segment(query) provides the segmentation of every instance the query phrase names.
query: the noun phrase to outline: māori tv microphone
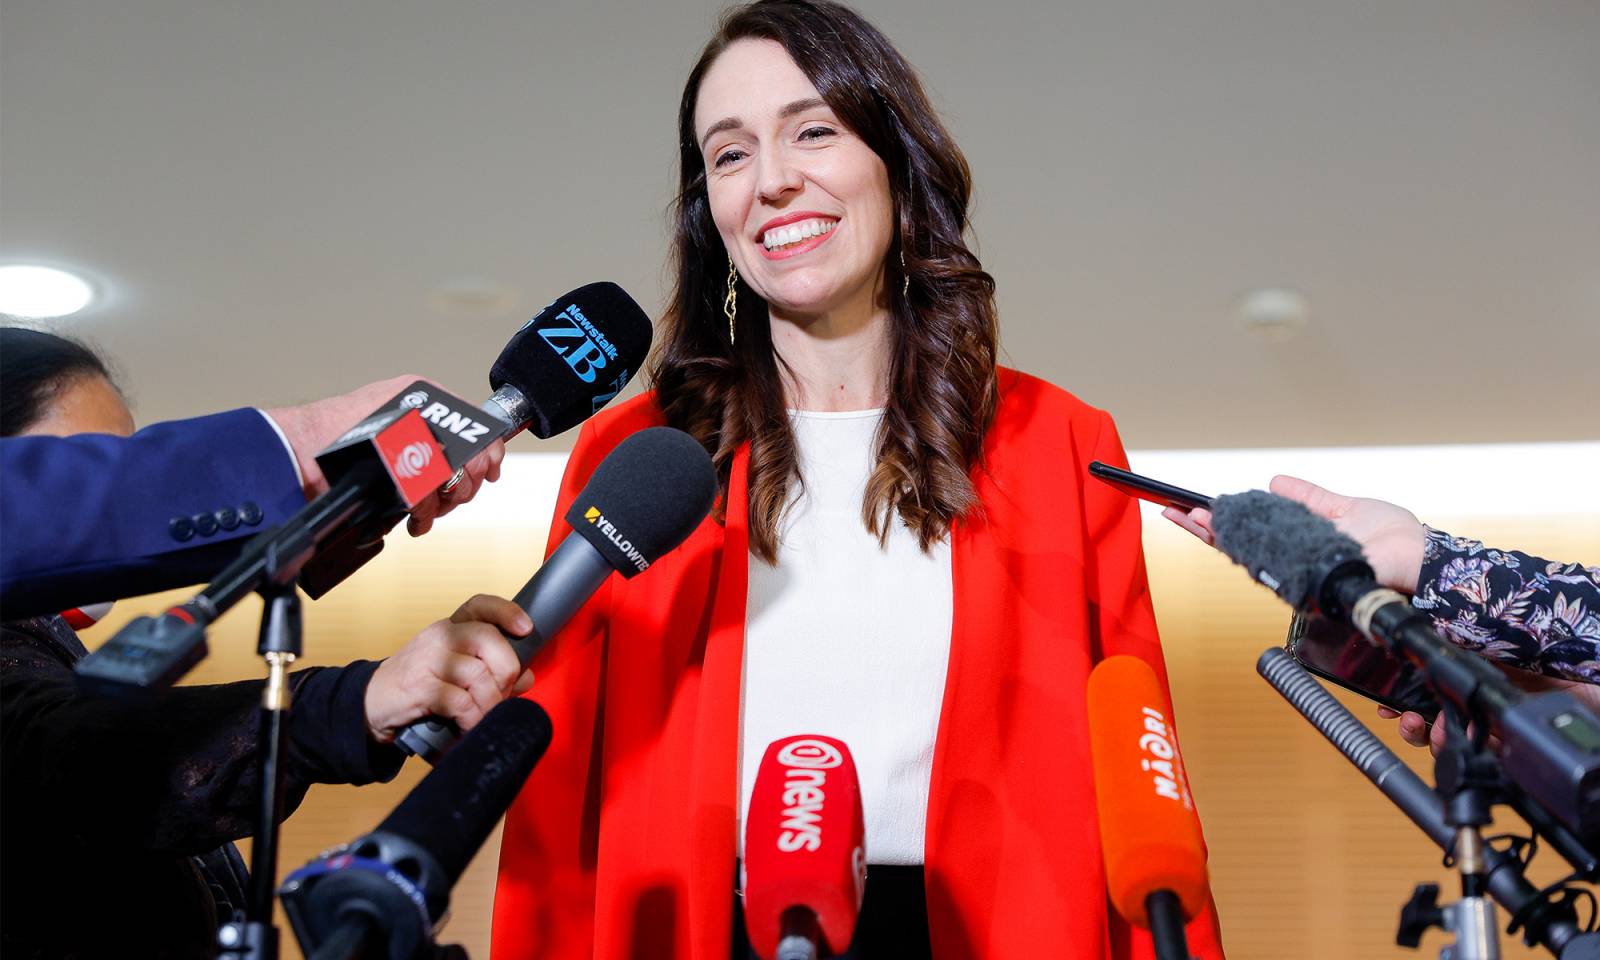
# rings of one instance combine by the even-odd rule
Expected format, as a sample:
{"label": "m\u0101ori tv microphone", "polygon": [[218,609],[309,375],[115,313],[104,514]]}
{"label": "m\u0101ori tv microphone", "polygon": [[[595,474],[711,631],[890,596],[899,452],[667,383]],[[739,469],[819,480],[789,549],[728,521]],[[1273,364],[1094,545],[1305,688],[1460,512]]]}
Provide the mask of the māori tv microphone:
{"label": "m\u0101ori tv microphone", "polygon": [[1468,718],[1480,722],[1501,739],[1500,758],[1506,775],[1566,826],[1585,837],[1600,836],[1600,718],[1565,691],[1525,696],[1480,655],[1448,643],[1437,634],[1428,615],[1413,608],[1406,597],[1377,583],[1358,543],[1300,503],[1262,491],[1217,497],[1211,516],[1217,548],[1294,607],[1351,624],[1373,642],[1413,663],[1429,686]]}
{"label": "m\u0101ori tv microphone", "polygon": [[551,740],[551,723],[543,708],[529,699],[513,698],[495,706],[446,758],[430,771],[373,832],[322,855],[290,875],[279,892],[299,944],[308,956],[330,943],[341,944],[341,955],[405,960],[430,955],[435,931],[447,908],[451,889],[517,794]]}
{"label": "m\u0101ori tv microphone", "polygon": [[1189,960],[1184,925],[1202,910],[1208,899],[1206,854],[1200,826],[1170,718],[1169,702],[1153,669],[1145,661],[1127,654],[1104,659],[1091,673],[1087,687],[1087,708],[1099,823],[1110,898],[1118,913],[1132,924],[1150,930],[1159,960]]}
{"label": "m\u0101ori tv microphone", "polygon": [[839,740],[818,735],[798,735],[775,741],[767,749],[759,766],[746,817],[742,883],[746,926],[750,947],[764,960],[814,960],[841,954],[849,947],[859,914],[866,876],[864,820],[858,776],[849,749]]}
{"label": "m\u0101ori tv microphone", "polygon": [[[715,469],[707,452],[690,436],[670,427],[653,427],[628,436],[604,458],[570,506],[565,518],[572,531],[512,600],[528,614],[534,629],[524,638],[509,638],[524,668],[614,571],[628,579],[642,572],[663,555],[682,543],[710,512],[718,487]],[[459,737],[452,722],[433,716],[406,727],[395,739],[399,748],[433,762]]]}

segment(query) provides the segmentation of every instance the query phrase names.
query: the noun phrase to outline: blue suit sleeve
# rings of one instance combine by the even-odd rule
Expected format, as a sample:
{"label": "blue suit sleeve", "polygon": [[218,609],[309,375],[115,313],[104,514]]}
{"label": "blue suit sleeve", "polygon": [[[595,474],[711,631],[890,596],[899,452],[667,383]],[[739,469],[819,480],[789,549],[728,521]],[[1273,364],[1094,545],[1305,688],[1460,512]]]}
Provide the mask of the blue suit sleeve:
{"label": "blue suit sleeve", "polygon": [[0,611],[6,619],[52,613],[78,606],[192,584],[206,580],[231,559],[251,536],[286,520],[306,503],[288,449],[260,412],[247,408],[214,415],[153,425],[130,436],[14,437],[0,440]]}

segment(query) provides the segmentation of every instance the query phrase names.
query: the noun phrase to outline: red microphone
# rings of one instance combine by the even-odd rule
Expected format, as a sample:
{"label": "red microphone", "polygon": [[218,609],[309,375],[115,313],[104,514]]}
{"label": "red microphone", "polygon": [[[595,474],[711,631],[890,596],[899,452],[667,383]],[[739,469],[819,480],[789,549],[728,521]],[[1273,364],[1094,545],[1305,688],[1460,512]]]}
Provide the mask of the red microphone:
{"label": "red microphone", "polygon": [[1101,836],[1111,901],[1125,920],[1151,931],[1159,959],[1189,960],[1183,925],[1200,911],[1208,900],[1206,856],[1199,822],[1173,732],[1167,698],[1153,669],[1137,656],[1120,655],[1104,659],[1092,672],[1087,685],[1087,705]]}
{"label": "red microphone", "polygon": [[863,813],[857,772],[848,748],[838,740],[818,735],[797,735],[773,742],[765,752],[756,777],[747,814],[742,882],[747,933],[752,949],[765,960],[812,960],[844,953],[852,939],[864,890],[866,868]]}

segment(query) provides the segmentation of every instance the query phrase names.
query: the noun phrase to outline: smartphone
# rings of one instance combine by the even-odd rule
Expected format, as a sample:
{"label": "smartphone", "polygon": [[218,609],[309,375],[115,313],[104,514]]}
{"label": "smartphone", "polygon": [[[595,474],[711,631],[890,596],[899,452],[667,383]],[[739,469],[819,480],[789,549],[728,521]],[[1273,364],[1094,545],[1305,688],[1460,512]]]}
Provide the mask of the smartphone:
{"label": "smartphone", "polygon": [[1311,673],[1397,711],[1419,713],[1431,724],[1440,709],[1439,701],[1413,666],[1371,643],[1357,631],[1314,614],[1296,613],[1291,621],[1285,647],[1288,653]]}
{"label": "smartphone", "polygon": [[1130,496],[1165,506],[1170,506],[1186,512],[1196,508],[1211,508],[1213,498],[1200,494],[1097,461],[1093,461],[1087,466],[1091,475]]}

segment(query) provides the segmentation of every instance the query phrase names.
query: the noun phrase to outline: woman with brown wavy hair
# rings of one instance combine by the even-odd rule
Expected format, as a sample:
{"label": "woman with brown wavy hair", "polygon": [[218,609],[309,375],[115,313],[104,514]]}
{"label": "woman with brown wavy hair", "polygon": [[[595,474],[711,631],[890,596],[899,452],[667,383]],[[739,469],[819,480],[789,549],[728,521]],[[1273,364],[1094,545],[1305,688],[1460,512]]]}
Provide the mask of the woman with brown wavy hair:
{"label": "woman with brown wavy hair", "polygon": [[[652,370],[655,390],[587,424],[569,463],[550,543],[568,532],[559,519],[601,458],[629,433],[660,422],[688,431],[713,455],[723,491],[716,515],[644,576],[611,582],[541,654],[537,697],[554,716],[558,738],[506,820],[495,914],[496,957],[746,957],[735,879],[743,820],[757,766],[769,742],[797,733],[823,733],[849,745],[861,777],[868,865],[866,898],[849,956],[1014,956],[1044,948],[1071,957],[1148,956],[1149,940],[1107,910],[1085,724],[1084,683],[1096,661],[1129,652],[1162,669],[1132,501],[1082,482],[1088,460],[1125,461],[1111,418],[1052,385],[997,366],[993,282],[966,244],[970,172],[908,64],[877,30],[848,8],[819,0],[763,0],[730,10],[689,76],[679,112],[680,183],[673,243],[677,282]],[[1189,926],[1196,956],[1221,955],[1210,911]]]}

